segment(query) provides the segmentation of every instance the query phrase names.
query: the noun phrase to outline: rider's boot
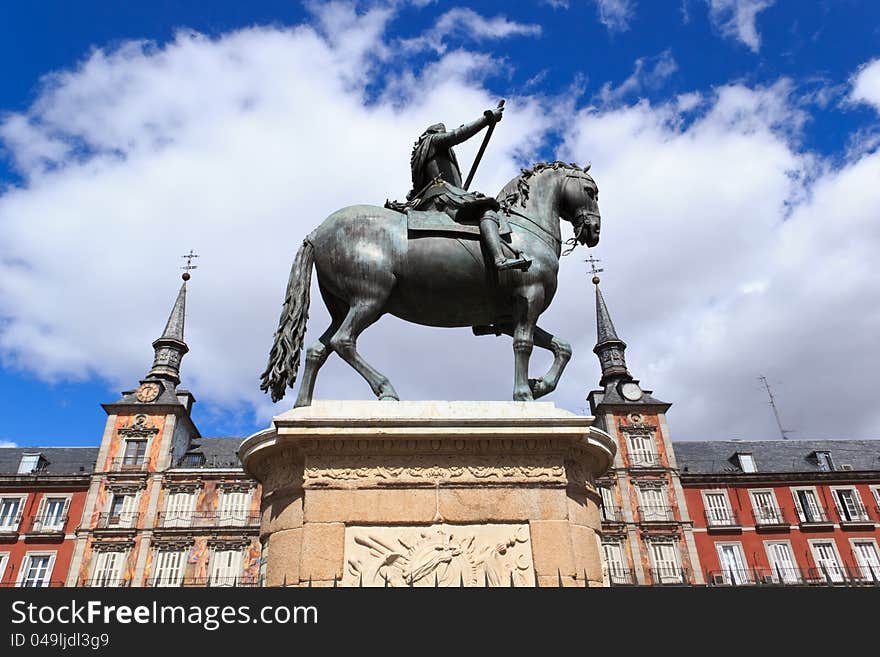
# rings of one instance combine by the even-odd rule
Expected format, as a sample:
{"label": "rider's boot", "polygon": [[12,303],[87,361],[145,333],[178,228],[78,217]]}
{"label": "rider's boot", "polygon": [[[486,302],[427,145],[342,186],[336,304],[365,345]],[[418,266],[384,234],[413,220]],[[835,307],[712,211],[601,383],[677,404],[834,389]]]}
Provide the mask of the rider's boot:
{"label": "rider's boot", "polygon": [[491,218],[487,217],[483,217],[480,221],[480,230],[483,240],[489,251],[497,270],[501,271],[515,268],[524,270],[528,269],[531,264],[531,260],[521,255],[515,258],[508,258],[503,254],[501,240],[499,233],[499,224]]}

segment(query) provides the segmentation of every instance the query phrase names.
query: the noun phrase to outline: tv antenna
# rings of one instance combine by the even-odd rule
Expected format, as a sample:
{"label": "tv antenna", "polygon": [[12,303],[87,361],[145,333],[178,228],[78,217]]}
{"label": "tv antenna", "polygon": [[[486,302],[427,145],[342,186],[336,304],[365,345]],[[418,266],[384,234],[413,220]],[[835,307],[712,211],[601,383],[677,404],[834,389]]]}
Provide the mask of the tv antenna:
{"label": "tv antenna", "polygon": [[787,440],[788,438],[787,434],[792,430],[784,429],[772,390],[765,375],[760,375],[758,378],[761,382],[767,393],[769,398],[769,404],[771,407],[782,439]]}

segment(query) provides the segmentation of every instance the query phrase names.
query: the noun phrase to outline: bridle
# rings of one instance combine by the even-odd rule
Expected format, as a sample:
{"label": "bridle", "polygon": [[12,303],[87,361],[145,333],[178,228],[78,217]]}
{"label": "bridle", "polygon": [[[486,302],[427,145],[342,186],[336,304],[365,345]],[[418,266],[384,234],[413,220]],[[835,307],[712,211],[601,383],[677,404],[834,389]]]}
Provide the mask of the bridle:
{"label": "bridle", "polygon": [[[583,232],[587,227],[588,223],[588,219],[601,217],[597,213],[589,212],[579,212],[574,218],[572,222],[573,226],[574,235],[563,243],[569,247],[561,253],[561,256],[569,255],[580,243],[580,239]],[[566,174],[561,194],[562,198],[567,198],[566,191],[569,179],[584,180],[584,176],[572,174]],[[586,201],[586,190],[581,190],[583,201]],[[584,207],[585,203],[581,203],[578,207]]]}

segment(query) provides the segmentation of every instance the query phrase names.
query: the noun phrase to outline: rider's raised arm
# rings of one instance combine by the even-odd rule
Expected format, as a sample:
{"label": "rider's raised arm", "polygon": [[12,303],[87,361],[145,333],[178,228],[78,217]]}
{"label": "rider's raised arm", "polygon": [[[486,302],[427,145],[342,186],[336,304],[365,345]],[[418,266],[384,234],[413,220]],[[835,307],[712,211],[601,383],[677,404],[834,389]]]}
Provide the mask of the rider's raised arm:
{"label": "rider's raised arm", "polygon": [[434,139],[434,143],[439,147],[450,147],[462,143],[479,132],[483,128],[494,122],[494,117],[488,112],[476,120],[463,125],[453,130],[437,135]]}

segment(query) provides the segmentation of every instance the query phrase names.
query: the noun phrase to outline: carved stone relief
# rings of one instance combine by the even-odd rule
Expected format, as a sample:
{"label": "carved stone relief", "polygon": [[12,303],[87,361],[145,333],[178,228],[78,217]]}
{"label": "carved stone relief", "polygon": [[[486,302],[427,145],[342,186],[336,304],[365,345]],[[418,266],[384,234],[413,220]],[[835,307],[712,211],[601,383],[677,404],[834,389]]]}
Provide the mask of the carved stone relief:
{"label": "carved stone relief", "polygon": [[528,526],[524,524],[489,524],[477,526],[434,525],[430,526],[361,527],[346,527],[343,586],[387,587],[429,587],[433,586],[456,587],[479,587],[528,586],[535,586],[531,544]]}

